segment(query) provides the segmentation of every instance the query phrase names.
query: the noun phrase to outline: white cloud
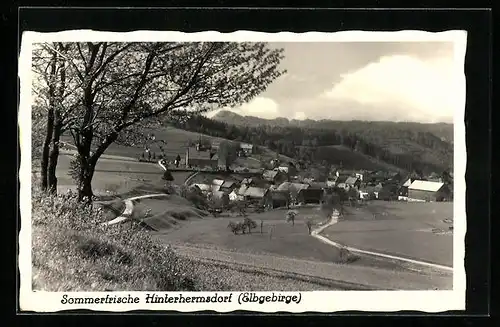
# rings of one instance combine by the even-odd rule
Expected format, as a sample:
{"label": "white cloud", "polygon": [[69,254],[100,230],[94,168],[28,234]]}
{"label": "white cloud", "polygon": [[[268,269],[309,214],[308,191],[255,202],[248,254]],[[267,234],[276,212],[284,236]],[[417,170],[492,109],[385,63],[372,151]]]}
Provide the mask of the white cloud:
{"label": "white cloud", "polygon": [[378,62],[369,64],[358,70],[342,76],[342,80],[324,93],[323,97],[330,100],[345,101],[356,103],[363,106],[381,108],[379,113],[383,116],[399,116],[411,120],[417,120],[432,121],[452,117],[454,111],[460,104],[459,100],[463,89],[460,84],[460,78],[463,78],[463,67],[459,70],[452,58],[420,59],[410,56],[389,56],[381,58]]}
{"label": "white cloud", "polygon": [[205,115],[206,117],[211,118],[221,111],[230,111],[238,114],[244,116],[254,116],[269,119],[279,117],[280,113],[279,108],[279,104],[271,98],[265,97],[256,97],[251,101],[242,105],[243,106],[233,108],[229,107],[226,107],[208,112]]}
{"label": "white cloud", "polygon": [[252,116],[256,116],[264,118],[271,119],[275,118],[279,116],[279,106],[277,102],[270,98],[264,97],[256,97],[250,102],[245,104],[238,108],[231,110],[242,115]]}

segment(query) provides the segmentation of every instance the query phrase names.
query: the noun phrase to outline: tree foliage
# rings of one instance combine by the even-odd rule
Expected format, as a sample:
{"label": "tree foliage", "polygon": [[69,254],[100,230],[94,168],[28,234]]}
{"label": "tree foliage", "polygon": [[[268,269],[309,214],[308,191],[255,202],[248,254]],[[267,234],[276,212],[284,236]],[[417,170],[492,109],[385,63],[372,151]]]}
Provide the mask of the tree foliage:
{"label": "tree foliage", "polygon": [[[128,43],[98,42],[47,44],[40,45],[44,55],[36,56],[37,80],[49,80],[50,70],[43,69],[53,56],[60,59],[66,79],[63,89],[64,96],[56,103],[61,109],[61,118],[65,123],[60,132],[69,131],[79,154],[80,173],[78,187],[80,199],[92,196],[91,183],[96,163],[112,142],[133,143],[144,136],[141,129],[159,124],[166,117],[181,122],[192,114],[227,106],[233,106],[247,102],[266,89],[269,84],[284,72],[277,67],[283,56],[283,49],[270,49],[263,43],[236,42],[232,43],[211,42],[161,43],[132,42]],[[35,93],[39,96],[38,103],[46,102],[49,109],[54,107],[43,88],[35,84]],[[49,90],[52,83],[46,83]]]}

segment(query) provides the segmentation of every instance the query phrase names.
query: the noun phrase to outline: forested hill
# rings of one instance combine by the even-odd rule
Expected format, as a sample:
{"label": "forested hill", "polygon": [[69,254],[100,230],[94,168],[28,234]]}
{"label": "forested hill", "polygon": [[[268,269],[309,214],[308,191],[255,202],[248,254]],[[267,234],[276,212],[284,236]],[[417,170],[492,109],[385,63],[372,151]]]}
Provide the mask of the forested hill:
{"label": "forested hill", "polygon": [[[242,117],[244,120],[238,120],[238,115],[231,114],[231,123],[219,121],[221,114],[212,120],[202,116],[195,116],[181,122],[175,119],[170,122],[175,126],[186,130],[267,147],[272,150],[300,161],[321,163],[325,161],[334,164],[356,166],[356,156],[349,156],[351,160],[345,157],[350,153],[359,155],[365,158],[370,157],[375,161],[382,162],[409,171],[434,172],[438,173],[453,167],[453,147],[451,143],[444,141],[433,133],[425,129],[408,128],[406,124],[352,121],[348,122],[328,121],[302,121],[299,125],[292,122],[285,123],[286,119],[266,120],[254,117]],[[409,124],[408,126],[417,126],[426,124]],[[229,117],[223,111],[222,116]]]}
{"label": "forested hill", "polygon": [[442,140],[453,144],[453,134],[454,136],[453,124],[445,123],[436,123],[432,124],[428,123],[404,122],[374,121],[337,121],[325,119],[323,120],[310,120],[312,119],[301,120],[289,119],[281,117],[273,119],[268,119],[252,116],[243,116],[230,111],[219,111],[212,119],[232,125],[243,126],[256,126],[267,125],[285,127],[296,127],[322,129],[333,129],[338,130],[345,129],[356,133],[367,129],[379,131],[382,130],[397,130],[416,133],[421,132],[425,133],[428,132],[433,134]]}

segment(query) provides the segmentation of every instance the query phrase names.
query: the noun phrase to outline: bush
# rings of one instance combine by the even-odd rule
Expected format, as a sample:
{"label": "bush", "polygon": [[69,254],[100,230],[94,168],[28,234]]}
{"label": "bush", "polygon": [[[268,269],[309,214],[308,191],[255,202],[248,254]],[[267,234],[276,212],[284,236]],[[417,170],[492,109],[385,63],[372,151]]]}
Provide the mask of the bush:
{"label": "bush", "polygon": [[345,247],[341,247],[343,248],[340,248],[339,259],[340,257],[340,263],[344,263],[345,264],[354,262],[358,260],[359,258],[359,256],[353,253],[346,248]]}
{"label": "bush", "polygon": [[69,192],[63,195],[48,195],[34,188],[32,198],[32,246],[33,286],[35,290],[56,291],[104,291],[108,290],[127,291],[178,291],[225,290],[230,287],[221,282],[220,276],[209,276],[204,273],[205,269],[196,262],[179,256],[170,248],[156,241],[138,224],[111,226],[101,225],[104,220],[102,209],[78,203],[75,194]]}

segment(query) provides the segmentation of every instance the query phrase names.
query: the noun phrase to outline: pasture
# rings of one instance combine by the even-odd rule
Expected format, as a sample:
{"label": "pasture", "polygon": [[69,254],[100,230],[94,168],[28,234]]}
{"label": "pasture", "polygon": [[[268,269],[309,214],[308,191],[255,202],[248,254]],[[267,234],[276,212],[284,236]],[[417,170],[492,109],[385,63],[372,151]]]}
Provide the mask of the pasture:
{"label": "pasture", "polygon": [[361,249],[390,254],[444,265],[453,266],[453,234],[448,227],[452,226],[453,216],[453,203],[448,202],[426,203],[418,203],[374,201],[365,206],[358,208],[346,207],[345,217],[337,223],[325,229],[322,235],[336,242]]}
{"label": "pasture", "polygon": [[[251,233],[239,234],[233,234],[228,227],[229,222],[235,222],[244,221],[242,216],[224,214],[217,218],[209,216],[202,218],[186,219],[180,224],[176,223],[171,227],[169,214],[163,214],[166,228],[153,232],[153,235],[165,244],[184,244],[215,249],[234,251],[241,253],[274,255],[284,257],[335,263],[341,262],[340,255],[340,250],[327,244],[321,242],[309,235],[305,220],[306,216],[313,219],[315,223],[326,221],[316,208],[300,208],[294,225],[285,221],[286,210],[274,210],[262,213],[251,214],[247,216],[257,222],[257,227],[253,229]],[[362,256],[355,262],[350,264],[399,270],[401,266],[392,262]],[[151,199],[147,202],[152,205],[152,201],[160,201],[156,199]],[[263,224],[263,229],[261,234],[260,227],[261,220]],[[164,211],[171,211],[169,207]],[[175,228],[180,225],[183,228]]]}

